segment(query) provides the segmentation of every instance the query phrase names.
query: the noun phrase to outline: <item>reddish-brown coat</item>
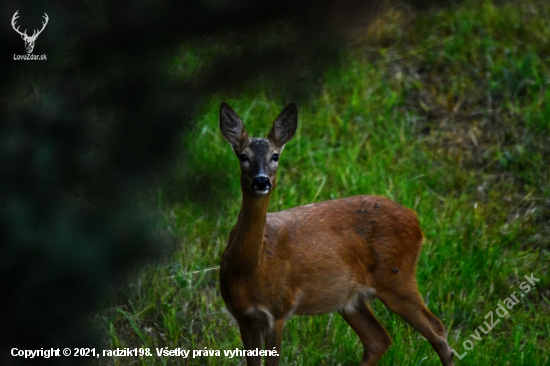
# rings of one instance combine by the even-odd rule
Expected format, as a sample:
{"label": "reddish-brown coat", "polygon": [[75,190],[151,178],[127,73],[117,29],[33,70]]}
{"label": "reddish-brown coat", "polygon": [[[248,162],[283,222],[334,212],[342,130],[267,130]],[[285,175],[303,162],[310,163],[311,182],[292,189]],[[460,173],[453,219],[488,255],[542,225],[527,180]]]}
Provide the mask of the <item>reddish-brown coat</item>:
{"label": "reddish-brown coat", "polygon": [[301,206],[275,213],[266,213],[266,206],[269,201],[267,196],[256,205],[244,204],[236,226],[232,231],[222,259],[222,296],[233,312],[242,313],[255,306],[262,306],[276,318],[286,317],[291,311],[295,314],[308,315],[340,310],[353,300],[357,293],[367,289],[393,288],[406,285],[414,273],[423,238],[416,215],[413,211],[383,197],[377,196],[358,196]]}
{"label": "reddish-brown coat", "polygon": [[[279,155],[296,130],[297,111],[295,105],[290,105],[277,117],[267,139],[249,138],[239,117],[229,106],[223,104],[220,111],[220,128],[241,162],[241,186],[243,196],[241,210],[222,257],[220,272],[220,289],[227,308],[238,322],[245,349],[261,348],[262,335],[267,349],[281,351],[282,331],[286,320],[294,314],[307,315],[338,311],[358,335],[365,349],[360,366],[376,365],[392,340],[369,308],[365,298],[375,296],[392,311],[398,314],[426,337],[438,354],[443,366],[453,366],[452,355],[443,325],[425,306],[418,291],[415,270],[423,239],[416,213],[382,196],[358,196],[297,207],[276,213],[267,213],[269,200],[275,186]],[[247,366],[261,366],[261,356],[247,356]],[[279,362],[280,356],[266,357],[266,364],[276,366]]]}

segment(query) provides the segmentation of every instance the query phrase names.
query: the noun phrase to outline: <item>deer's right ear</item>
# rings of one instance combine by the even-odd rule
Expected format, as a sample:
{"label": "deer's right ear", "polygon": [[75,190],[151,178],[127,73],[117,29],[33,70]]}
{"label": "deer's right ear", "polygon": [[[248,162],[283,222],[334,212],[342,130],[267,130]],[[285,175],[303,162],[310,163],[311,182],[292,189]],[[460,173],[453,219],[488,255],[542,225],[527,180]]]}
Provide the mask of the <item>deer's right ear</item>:
{"label": "deer's right ear", "polygon": [[295,104],[291,103],[284,109],[274,121],[273,126],[268,135],[269,140],[270,140],[278,147],[283,147],[294,135],[296,131],[297,127],[297,109]]}
{"label": "deer's right ear", "polygon": [[220,129],[224,137],[233,148],[234,151],[237,151],[248,138],[248,135],[245,129],[242,121],[233,109],[226,103],[222,103],[220,110]]}

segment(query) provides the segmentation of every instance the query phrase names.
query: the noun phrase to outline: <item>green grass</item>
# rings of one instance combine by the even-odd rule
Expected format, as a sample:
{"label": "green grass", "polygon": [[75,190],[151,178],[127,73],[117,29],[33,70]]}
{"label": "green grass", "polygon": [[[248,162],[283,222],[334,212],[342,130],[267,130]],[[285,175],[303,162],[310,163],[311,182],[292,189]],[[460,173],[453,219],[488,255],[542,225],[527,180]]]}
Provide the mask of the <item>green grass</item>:
{"label": "green grass", "polygon": [[[281,156],[277,189],[270,202],[270,212],[313,202],[361,194],[384,195],[416,211],[427,239],[418,264],[418,283],[429,308],[444,322],[449,334],[449,344],[460,354],[468,352],[456,365],[550,365],[550,278],[547,271],[550,258],[550,189],[548,163],[550,157],[550,5],[546,0],[510,1],[497,5],[490,1],[465,1],[458,5],[419,13],[399,5],[388,7],[370,31],[359,39],[339,67],[327,72],[321,94],[299,107],[298,131]],[[160,227],[177,237],[177,250],[161,264],[148,266],[95,317],[105,333],[105,348],[149,347],[155,357],[100,358],[100,365],[234,365],[244,361],[219,357],[184,358],[156,356],[155,348],[224,350],[242,348],[237,328],[223,308],[218,282],[218,266],[229,232],[237,218],[240,202],[238,162],[218,130],[218,112],[221,101],[226,101],[241,115],[251,136],[265,136],[274,118],[283,107],[284,95],[275,95],[266,84],[234,97],[216,96],[206,103],[193,131],[181,139],[188,150],[169,185],[159,189],[159,204],[166,216]],[[357,365],[363,352],[355,334],[336,313],[319,316],[291,318],[284,331],[282,365]],[[380,365],[440,365],[435,352],[419,334],[375,300],[373,309],[394,340]],[[523,277],[532,273],[540,280],[487,335],[478,330],[480,340],[470,337],[486,320],[485,316],[515,291],[518,295]],[[199,56],[174,62],[201,64]],[[464,348],[467,340],[473,341],[473,349]]]}

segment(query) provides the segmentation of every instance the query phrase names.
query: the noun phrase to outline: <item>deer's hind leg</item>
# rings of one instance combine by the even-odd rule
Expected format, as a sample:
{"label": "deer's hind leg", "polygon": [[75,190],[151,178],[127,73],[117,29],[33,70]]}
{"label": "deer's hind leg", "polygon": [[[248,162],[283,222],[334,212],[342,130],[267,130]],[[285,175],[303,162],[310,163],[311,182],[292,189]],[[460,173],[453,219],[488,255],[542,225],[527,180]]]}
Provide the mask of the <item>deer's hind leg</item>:
{"label": "deer's hind leg", "polygon": [[359,336],[364,348],[364,354],[359,366],[371,366],[376,365],[379,360],[390,345],[392,340],[386,331],[376,318],[365,300],[361,300],[354,306],[352,311],[345,309],[339,312],[345,320]]}
{"label": "deer's hind leg", "polygon": [[378,291],[377,296],[391,311],[399,315],[426,338],[430,343],[439,356],[441,361],[444,366],[453,366],[453,355],[450,347],[446,339],[446,333],[443,325],[439,319],[426,307],[420,295],[415,281],[411,282],[407,285],[396,286],[387,291]]}

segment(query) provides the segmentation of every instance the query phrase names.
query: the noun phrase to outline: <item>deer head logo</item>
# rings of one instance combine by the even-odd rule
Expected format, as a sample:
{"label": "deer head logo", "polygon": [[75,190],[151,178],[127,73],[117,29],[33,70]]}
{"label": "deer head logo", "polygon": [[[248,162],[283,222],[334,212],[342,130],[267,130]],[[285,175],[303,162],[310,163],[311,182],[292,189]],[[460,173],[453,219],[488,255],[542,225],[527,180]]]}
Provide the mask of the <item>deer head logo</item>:
{"label": "deer head logo", "polygon": [[19,31],[19,25],[16,29],[16,20],[19,16],[18,15],[18,11],[16,11],[12,18],[11,24],[14,30],[19,34],[20,34],[25,43],[25,46],[27,53],[32,53],[36,40],[39,34],[43,31],[47,24],[49,19],[46,12],[44,16],[45,20],[42,24],[43,24],[42,29],[38,31],[35,29],[31,37],[26,34],[27,29],[23,32]]}

